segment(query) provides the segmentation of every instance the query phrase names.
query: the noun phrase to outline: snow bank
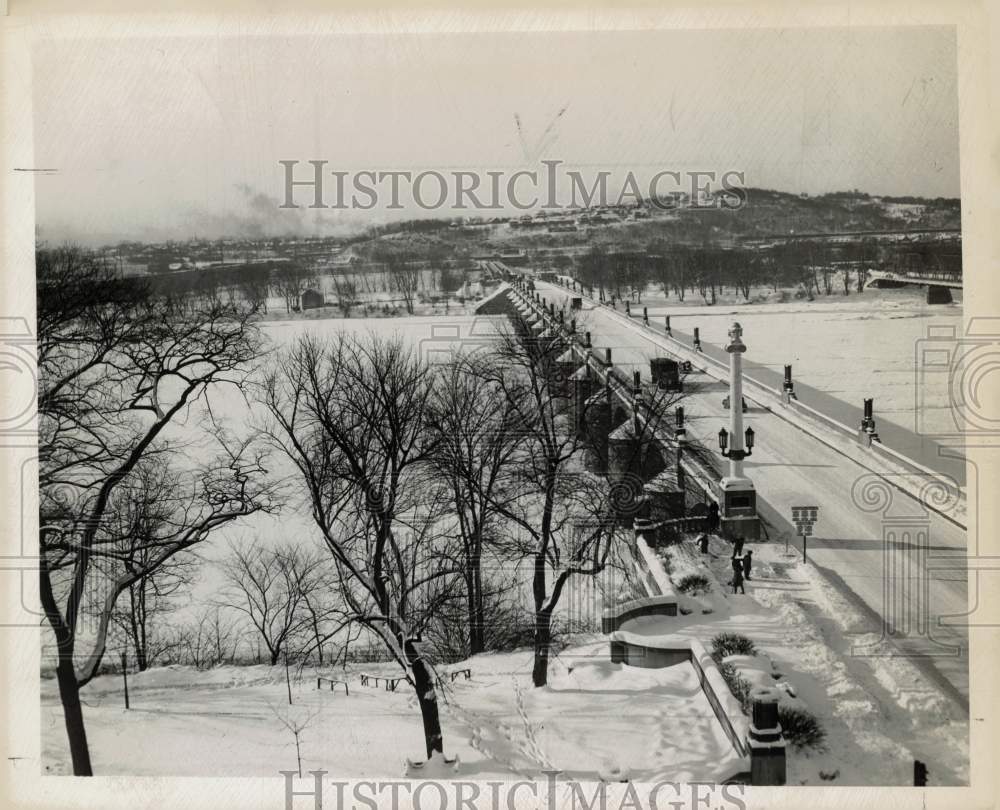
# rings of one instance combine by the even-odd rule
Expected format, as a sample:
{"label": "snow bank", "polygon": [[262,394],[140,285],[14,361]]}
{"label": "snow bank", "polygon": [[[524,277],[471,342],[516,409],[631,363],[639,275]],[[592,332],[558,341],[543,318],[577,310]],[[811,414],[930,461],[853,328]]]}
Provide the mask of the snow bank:
{"label": "snow bank", "polygon": [[660,590],[660,594],[668,596],[676,593],[670,578],[665,571],[661,562],[655,553],[641,536],[636,536],[636,544],[641,558],[645,563],[657,586]]}

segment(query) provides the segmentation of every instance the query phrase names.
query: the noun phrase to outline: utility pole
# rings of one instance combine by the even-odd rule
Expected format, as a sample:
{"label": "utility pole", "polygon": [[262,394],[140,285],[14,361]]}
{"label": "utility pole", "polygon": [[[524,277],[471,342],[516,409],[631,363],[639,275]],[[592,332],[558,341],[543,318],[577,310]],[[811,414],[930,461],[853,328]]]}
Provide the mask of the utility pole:
{"label": "utility pole", "polygon": [[127,653],[123,650],[120,655],[121,661],[123,679],[124,689],[124,698],[126,710],[130,709],[130,703],[127,676]]}

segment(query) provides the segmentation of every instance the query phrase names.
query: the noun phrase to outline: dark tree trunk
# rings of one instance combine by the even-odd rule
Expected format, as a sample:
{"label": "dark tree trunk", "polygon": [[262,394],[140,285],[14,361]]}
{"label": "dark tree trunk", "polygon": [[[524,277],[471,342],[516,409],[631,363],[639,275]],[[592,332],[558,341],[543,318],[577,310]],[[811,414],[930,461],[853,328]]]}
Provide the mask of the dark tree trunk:
{"label": "dark tree trunk", "polygon": [[312,621],[318,659],[319,665],[323,665],[323,642],[318,622],[318,621],[314,612],[312,615]]}
{"label": "dark tree trunk", "polygon": [[87,738],[79,695],[79,687],[73,663],[71,650],[67,656],[60,649],[60,658],[57,668],[57,679],[70,749],[74,776],[93,776]]}
{"label": "dark tree trunk", "polygon": [[441,727],[435,686],[429,670],[412,639],[405,639],[403,643],[405,654],[413,675],[415,692],[421,712],[427,758],[431,757],[434,751],[443,753],[443,737]]}
{"label": "dark tree trunk", "polygon": [[545,611],[536,611],[535,648],[532,676],[533,686],[538,687],[545,686],[547,682],[548,667],[551,638],[551,614]]}
{"label": "dark tree trunk", "polygon": [[79,684],[73,663],[74,643],[74,628],[64,622],[56,603],[46,559],[43,553],[40,558],[40,598],[42,606],[56,639],[58,655],[57,680],[70,750],[74,776],[93,776],[86,732],[79,695]]}
{"label": "dark tree trunk", "polygon": [[469,654],[473,655],[484,652],[485,648],[484,629],[484,599],[482,590],[481,563],[480,556],[474,552],[469,558],[469,570],[467,576],[468,602],[469,636]]}
{"label": "dark tree trunk", "polygon": [[[543,553],[537,553],[534,560],[533,579],[532,586],[535,609],[535,632],[534,659],[532,678],[534,686],[538,687],[546,685],[549,653],[549,647],[551,639],[551,613],[544,608],[546,595],[546,560]],[[547,516],[551,506],[547,504],[546,515],[543,519],[544,532],[547,528]]]}
{"label": "dark tree trunk", "polygon": [[474,572],[474,578],[476,594],[475,615],[476,641],[475,648],[472,653],[480,653],[485,651],[485,610],[481,568],[481,560],[477,557]]}

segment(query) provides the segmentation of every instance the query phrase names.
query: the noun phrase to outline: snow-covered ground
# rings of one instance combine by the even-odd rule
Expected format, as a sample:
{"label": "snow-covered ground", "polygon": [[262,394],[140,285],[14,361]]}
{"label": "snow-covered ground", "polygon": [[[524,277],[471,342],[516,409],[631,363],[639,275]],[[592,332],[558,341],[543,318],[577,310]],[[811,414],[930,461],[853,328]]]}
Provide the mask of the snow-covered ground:
{"label": "snow-covered ground", "polygon": [[752,639],[761,655],[771,660],[779,682],[789,684],[797,702],[817,716],[826,732],[825,751],[788,750],[788,784],[885,785],[911,785],[913,759],[935,763],[934,785],[961,785],[969,782],[968,715],[930,684],[912,660],[896,655],[875,656],[877,637],[862,631],[868,620],[793,550],[787,554],[780,543],[750,544],[754,560],[751,579],[745,583],[746,594],[731,594],[730,544],[713,537],[707,556],[700,555],[694,542],[660,551],[674,583],[691,574],[703,574],[710,582],[710,590],[695,597],[681,597],[681,610],[690,612],[673,620],[638,618],[623,628],[669,645],[669,640],[696,638],[707,646],[713,636],[722,632],[738,633]]}
{"label": "snow-covered ground", "polygon": [[[358,665],[347,669],[351,695],[317,688],[312,670],[292,682],[293,705],[289,707],[284,668],[227,666],[201,672],[185,667],[158,668],[129,676],[131,709],[125,711],[121,676],[100,676],[84,689],[85,717],[97,774],[267,776],[297,767],[294,738],[282,721],[306,723],[301,735],[302,770],[326,769],[340,777],[400,777],[407,761],[424,759],[420,717],[412,689],[402,681],[395,693],[359,684],[358,672],[391,672],[389,665]],[[697,781],[724,778],[739,770],[739,761],[707,701],[690,663],[656,671],[609,663],[607,639],[580,641],[562,652],[552,665],[549,687],[531,687],[531,650],[471,658],[472,679],[459,678],[445,688],[442,703],[446,755],[459,757],[454,778],[542,778],[542,770],[558,769],[576,779]],[[42,683],[42,730],[45,773],[68,773],[68,753],[54,681]],[[340,669],[323,674],[343,678]]]}
{"label": "snow-covered ground", "polygon": [[[696,638],[708,647],[715,634],[739,633],[755,641],[760,658],[736,662],[751,679],[757,661],[769,661],[779,684],[788,684],[799,703],[819,718],[827,737],[824,751],[788,749],[788,784],[908,785],[914,758],[934,763],[934,785],[968,783],[968,721],[906,658],[861,656],[857,649],[875,640],[856,633],[862,621],[850,604],[779,544],[754,545],[755,566],[745,595],[728,593],[729,547],[714,538],[707,557],[699,556],[693,543],[666,552],[671,579],[698,572],[709,578],[709,592],[681,599],[682,616],[634,619],[622,629],[669,646]],[[301,744],[303,770],[325,769],[342,777],[396,777],[404,774],[406,760],[423,759],[420,717],[412,690],[402,681],[395,693],[359,684],[359,672],[399,675],[391,664],[353,664],[345,669],[319,670],[322,675],[349,680],[350,695],[316,688],[316,671],[292,672],[293,705],[289,707],[284,667],[157,668],[128,676],[132,709],[125,711],[121,676],[103,675],[83,689],[84,711],[96,769],[100,774],[265,776],[297,768],[294,739],[284,722],[305,721]],[[717,780],[739,771],[737,758],[687,663],[659,670],[610,663],[605,636],[578,637],[552,661],[549,687],[531,687],[531,650],[482,655],[443,670],[470,666],[473,678],[446,684],[441,698],[446,754],[459,757],[453,778],[537,778],[553,768],[579,780]],[[55,682],[42,681],[43,769],[49,773],[66,773],[68,756]]]}
{"label": "snow-covered ground", "polygon": [[[687,616],[635,623],[632,632],[697,638],[706,644],[720,631],[740,632],[752,638],[826,727],[828,750],[822,753],[789,752],[789,784],[837,784],[872,785],[909,784],[914,757],[934,763],[935,784],[962,784],[968,781],[968,722],[906,659],[862,657],[851,651],[874,639],[857,634],[866,624],[855,608],[813,571],[772,544],[756,548],[757,567],[746,596],[723,594],[729,562],[721,545],[709,561],[687,558],[685,566],[714,572],[713,592],[690,603]],[[412,692],[403,683],[395,694],[360,686],[353,668],[350,697],[316,690],[312,671],[293,684],[294,707],[288,706],[283,669],[225,667],[203,673],[183,668],[156,669],[129,677],[133,709],[124,711],[120,676],[101,676],[84,689],[85,714],[96,770],[100,774],[270,775],[296,768],[294,739],[282,720],[308,720],[301,739],[303,769],[324,768],[343,776],[400,776],[406,760],[422,757],[421,723]],[[470,661],[474,678],[449,685],[442,707],[447,752],[460,758],[456,776],[475,778],[534,776],[553,766],[580,778],[713,779],[732,752],[688,665],[662,670],[643,670],[609,663],[607,639],[590,639],[563,651],[553,664],[550,686],[538,691],[530,685],[531,651],[481,656]],[[957,312],[934,310],[932,321],[917,308],[877,309],[859,301],[827,308],[819,302],[738,312],[757,363],[796,363],[796,376],[817,387],[839,385],[845,397],[859,396],[862,389],[903,413],[913,398],[913,346],[930,322],[957,320]],[[286,345],[298,334],[350,329],[404,336],[429,357],[489,343],[489,319],[458,315],[447,318],[282,321],[263,324],[274,346]],[[227,539],[293,535],[313,542],[308,515],[292,502],[284,515],[255,517],[221,531],[206,554],[210,559]],[[69,770],[65,736],[54,680],[42,680],[44,770],[60,774]],[[733,312],[687,310],[675,327],[700,326],[703,340],[721,343]],[[233,388],[212,395],[214,415],[238,425],[253,416],[250,407]],[[195,589],[199,600],[213,586],[207,580]],[[863,370],[882,362],[881,373]],[[947,395],[928,389],[925,398]]]}

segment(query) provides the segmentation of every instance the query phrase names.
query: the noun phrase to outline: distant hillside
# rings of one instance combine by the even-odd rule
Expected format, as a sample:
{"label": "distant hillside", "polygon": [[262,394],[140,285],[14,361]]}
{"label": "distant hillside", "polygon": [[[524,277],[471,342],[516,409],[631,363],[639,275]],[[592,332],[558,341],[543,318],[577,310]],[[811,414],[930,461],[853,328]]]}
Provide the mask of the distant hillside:
{"label": "distant hillside", "polygon": [[649,217],[635,220],[625,217],[600,225],[584,225],[566,232],[554,232],[544,228],[531,230],[509,228],[502,220],[483,218],[481,228],[460,227],[457,221],[438,220],[422,225],[414,221],[376,228],[360,239],[359,253],[379,253],[378,244],[395,253],[408,253],[428,259],[446,252],[462,256],[485,248],[570,249],[598,245],[638,248],[658,239],[695,245],[727,245],[750,238],[791,234],[958,229],[961,224],[960,200],[943,198],[877,197],[856,191],[807,196],[766,189],[748,188],[746,206],[736,210],[680,207],[668,212],[649,207]]}

